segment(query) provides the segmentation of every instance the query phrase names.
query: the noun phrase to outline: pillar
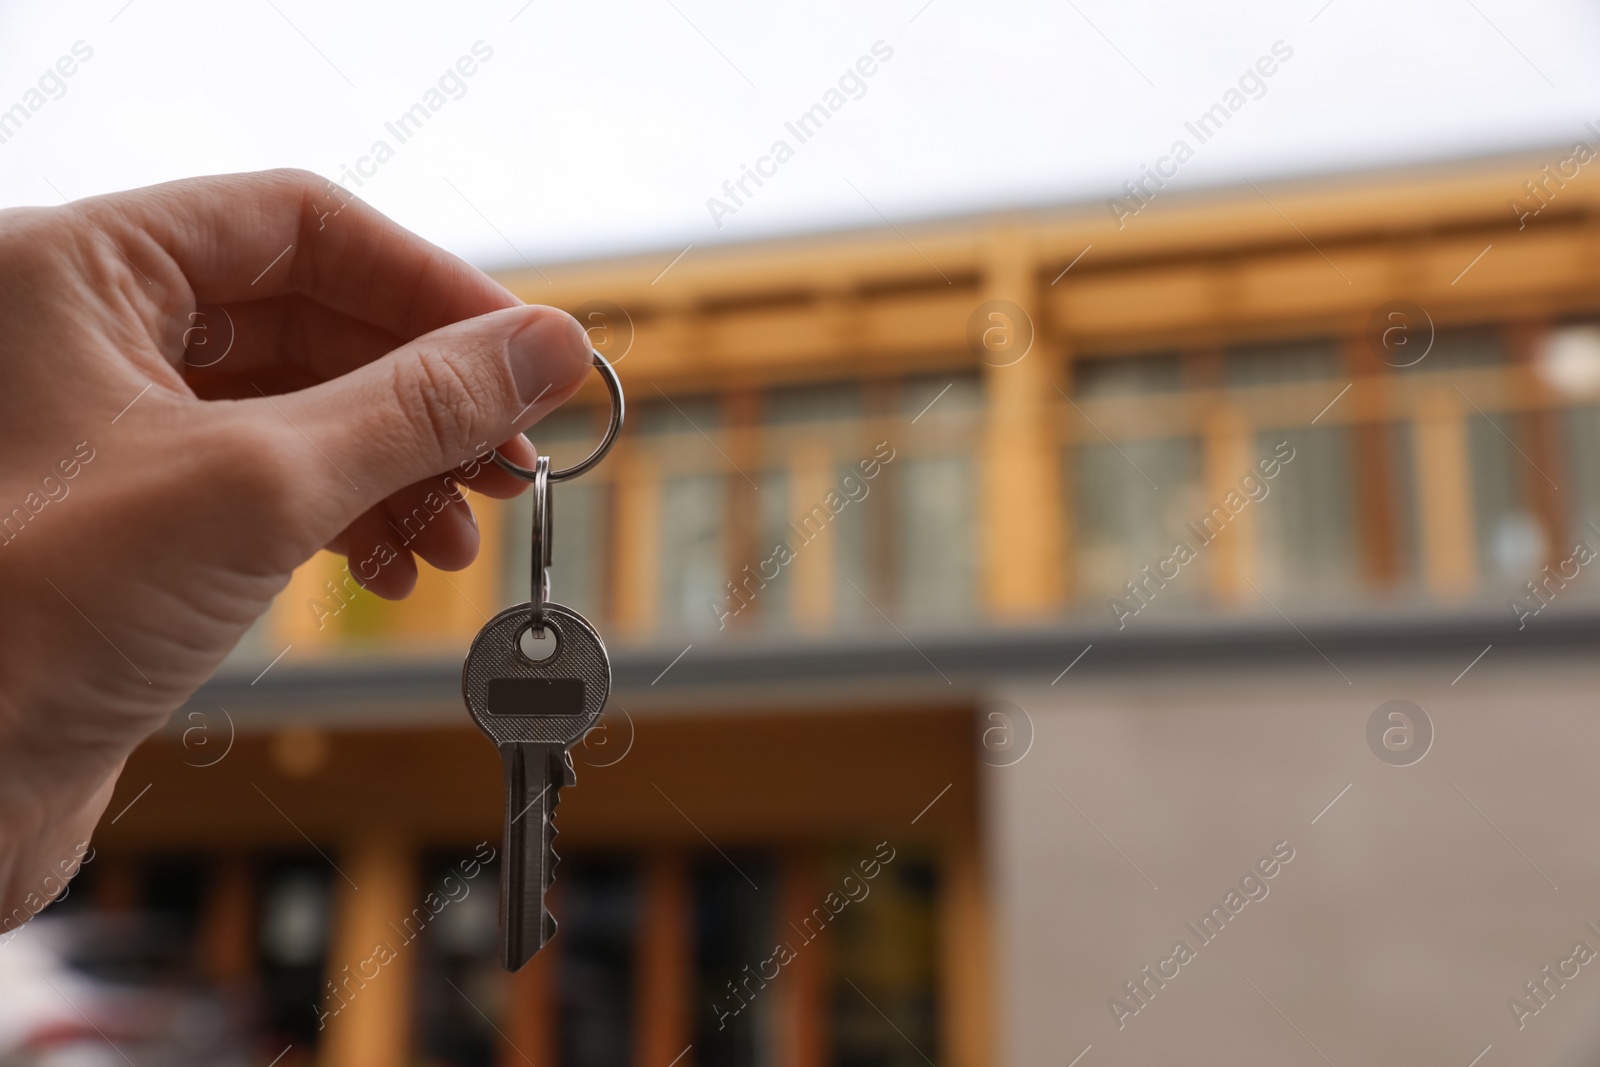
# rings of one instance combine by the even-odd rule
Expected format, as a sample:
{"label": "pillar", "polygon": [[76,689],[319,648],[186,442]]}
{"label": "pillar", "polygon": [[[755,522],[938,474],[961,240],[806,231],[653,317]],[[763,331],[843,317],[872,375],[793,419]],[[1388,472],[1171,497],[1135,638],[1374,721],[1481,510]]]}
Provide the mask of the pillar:
{"label": "pillar", "polygon": [[694,1052],[683,1055],[692,1040],[688,994],[693,985],[693,958],[690,887],[687,857],[681,850],[662,850],[650,853],[644,861],[643,896],[637,945],[637,985],[634,997],[636,1037],[634,1052],[634,1067],[694,1067]]}
{"label": "pillar", "polygon": [[254,910],[254,872],[248,858],[242,854],[230,853],[220,858],[214,865],[206,888],[199,933],[199,962],[202,973],[210,982],[223,987],[237,986],[249,981],[255,973],[256,928]]}
{"label": "pillar", "polygon": [[789,513],[794,526],[790,543],[795,553],[790,580],[792,592],[793,621],[798,629],[813,633],[825,631],[835,618],[836,534],[831,523],[818,526],[817,520],[807,522],[816,506],[827,513],[824,501],[834,485],[833,454],[825,438],[811,437],[796,444],[791,456]]}
{"label": "pillar", "polygon": [[631,636],[645,636],[654,631],[657,622],[660,588],[661,493],[659,472],[655,463],[642,447],[623,447],[619,445],[607,462],[614,466],[616,479],[615,552],[614,614],[620,630]]}
{"label": "pillar", "polygon": [[352,841],[338,856],[342,875],[335,879],[336,897],[326,973],[338,996],[324,988],[325,1031],[319,1050],[319,1061],[329,1067],[403,1067],[410,1062],[415,971],[418,947],[407,943],[403,919],[420,903],[413,850],[399,833],[377,828]]}
{"label": "pillar", "polygon": [[1432,388],[1418,400],[1413,428],[1422,554],[1425,578],[1430,592],[1442,598],[1457,598],[1471,591],[1476,579],[1475,525],[1466,427],[1460,398],[1448,385]]}
{"label": "pillar", "polygon": [[989,1067],[997,1062],[993,1013],[1001,992],[991,956],[990,923],[985,875],[979,843],[970,828],[957,839],[946,842],[940,850],[940,884],[938,924],[940,963],[940,1018],[941,1067]]}
{"label": "pillar", "polygon": [[781,979],[777,1067],[822,1067],[831,1061],[831,1035],[829,1031],[828,977],[831,971],[827,951],[830,939],[824,936],[803,945],[803,921],[825,898],[817,855],[810,849],[789,852],[784,858],[780,876],[780,921],[776,940],[795,946],[796,956],[784,969]]}
{"label": "pillar", "polygon": [[1007,300],[1024,313],[1021,322],[996,322],[997,328],[1032,332],[1032,348],[1013,362],[1010,352],[980,359],[986,400],[986,414],[979,470],[981,573],[981,598],[990,615],[1001,618],[1038,617],[1059,609],[1063,597],[1065,542],[1057,436],[1051,420],[1060,403],[1057,354],[1045,343],[1033,252],[1024,230],[1007,226],[989,235],[981,300]]}

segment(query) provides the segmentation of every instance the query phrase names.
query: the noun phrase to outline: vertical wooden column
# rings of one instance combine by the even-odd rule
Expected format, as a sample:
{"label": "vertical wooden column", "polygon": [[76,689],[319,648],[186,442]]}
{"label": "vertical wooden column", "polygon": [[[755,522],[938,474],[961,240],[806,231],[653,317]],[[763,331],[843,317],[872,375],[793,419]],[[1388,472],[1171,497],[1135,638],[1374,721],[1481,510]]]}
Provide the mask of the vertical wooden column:
{"label": "vertical wooden column", "polygon": [[205,892],[199,935],[200,966],[203,975],[213,983],[226,987],[246,983],[255,971],[254,872],[247,856],[230,852],[214,864]]}
{"label": "vertical wooden column", "polygon": [[[558,932],[557,937],[545,945],[521,970],[506,976],[508,991],[507,1010],[502,1029],[504,1040],[499,1047],[496,1062],[499,1067],[555,1067],[559,1054],[558,996],[562,938]],[[560,912],[560,880],[552,885],[547,906]]]}
{"label": "vertical wooden column", "polygon": [[1431,388],[1417,403],[1413,428],[1421,514],[1421,537],[1424,571],[1429,590],[1438,597],[1453,598],[1469,593],[1476,581],[1476,549],[1467,432],[1461,404],[1455,391],[1446,386]]}
{"label": "vertical wooden column", "polygon": [[1056,354],[1044,335],[1033,251],[1023,229],[1008,226],[991,233],[987,246],[982,300],[1007,300],[1020,307],[1028,322],[1010,324],[1014,329],[1031,328],[1034,344],[1025,357],[1003,366],[983,364],[986,412],[979,477],[978,539],[981,555],[980,598],[990,614],[1000,618],[1039,617],[1058,609],[1062,601],[1065,568],[1061,484],[1054,435],[1049,421],[1059,399],[1052,381],[1058,378]]}
{"label": "vertical wooden column", "polygon": [[655,462],[643,449],[630,442],[627,447],[619,444],[607,462],[613,466],[616,487],[615,508],[616,553],[613,613],[620,629],[631,636],[645,636],[655,628],[659,610],[660,580],[660,543],[662,512],[659,471]]}
{"label": "vertical wooden column", "polygon": [[1393,587],[1401,578],[1397,517],[1394,505],[1394,478],[1387,402],[1393,383],[1362,332],[1347,337],[1344,343],[1346,365],[1354,380],[1349,401],[1358,418],[1350,424],[1358,513],[1357,533],[1362,575],[1370,586],[1381,588]]}
{"label": "vertical wooden column", "polygon": [[827,952],[830,938],[825,933],[809,943],[803,940],[804,920],[824,899],[819,858],[812,849],[792,850],[784,857],[781,872],[778,943],[788,943],[796,954],[777,980],[781,995],[779,1023],[777,1067],[824,1067],[831,1059],[832,1038],[829,1029],[828,980],[831,970]]}
{"label": "vertical wooden column", "polygon": [[1520,444],[1537,470],[1527,470],[1528,502],[1544,530],[1547,549],[1547,563],[1557,566],[1572,554],[1572,546],[1568,541],[1571,517],[1568,512],[1568,503],[1547,478],[1558,484],[1563,480],[1564,454],[1560,431],[1561,409],[1551,391],[1536,371],[1535,363],[1539,347],[1549,327],[1543,322],[1520,322],[1508,329],[1508,341],[1516,369],[1517,385],[1512,394],[1526,397],[1526,411],[1521,421],[1522,437]]}
{"label": "vertical wooden column", "polygon": [[[825,439],[812,438],[797,443],[791,458],[790,478],[791,488],[789,511],[794,525],[790,544],[797,556],[792,564],[793,620],[798,629],[808,632],[824,631],[835,617],[836,534],[825,502],[828,492],[833,488],[832,453]],[[812,519],[812,508],[820,508],[822,517]]]}
{"label": "vertical wooden column", "polygon": [[637,945],[637,983],[634,999],[637,1038],[634,1051],[634,1067],[693,1067],[695,1060],[692,1050],[685,1054],[692,1040],[689,994],[693,986],[693,956],[689,875],[686,855],[679,849],[660,849],[647,855],[643,883],[643,901]]}
{"label": "vertical wooden column", "polygon": [[338,858],[344,875],[335,879],[336,895],[326,977],[341,992],[343,1004],[325,992],[324,1010],[338,1009],[328,1017],[319,1053],[320,1062],[329,1067],[406,1067],[410,1059],[417,946],[408,944],[396,927],[419,901],[414,853],[400,833],[377,827],[352,840]]}
{"label": "vertical wooden column", "polygon": [[[1204,416],[1204,510],[1190,521],[1211,541],[1198,548],[1202,560],[1209,558],[1208,571],[1213,595],[1219,602],[1237,602],[1244,593],[1249,563],[1253,559],[1256,540],[1253,509],[1247,508],[1238,515],[1230,514],[1223,503],[1230,490],[1235,492],[1240,479],[1253,469],[1254,459],[1250,446],[1248,424],[1239,412],[1225,405],[1219,405]],[[1207,526],[1205,519],[1213,514],[1212,508],[1220,510],[1221,516]]]}
{"label": "vertical wooden column", "polygon": [[1001,993],[991,955],[990,913],[981,850],[974,831],[970,827],[942,846],[940,853],[940,893],[938,906],[941,1067],[988,1067],[1000,1061],[993,1016]]}
{"label": "vertical wooden column", "polygon": [[[727,532],[724,567],[727,577],[738,585],[752,575],[758,575],[759,563],[767,554],[760,542],[761,490],[754,488],[738,473],[729,472],[726,525]],[[761,395],[754,390],[740,389],[723,396],[722,409],[728,430],[726,440],[729,459],[737,470],[750,473],[759,485],[763,458],[761,447]],[[750,627],[768,606],[756,595],[752,610],[742,611],[728,621],[735,626]]]}

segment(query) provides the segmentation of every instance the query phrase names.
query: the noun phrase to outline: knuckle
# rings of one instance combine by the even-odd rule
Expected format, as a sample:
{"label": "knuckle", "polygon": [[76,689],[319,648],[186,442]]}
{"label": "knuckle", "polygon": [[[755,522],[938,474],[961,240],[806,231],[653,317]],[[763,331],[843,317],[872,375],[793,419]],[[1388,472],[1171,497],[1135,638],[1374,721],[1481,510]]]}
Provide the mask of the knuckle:
{"label": "knuckle", "polygon": [[322,176],[307,169],[286,167],[273,169],[262,173],[267,180],[305,192],[318,191],[326,187],[329,181]]}
{"label": "knuckle", "polygon": [[308,444],[291,429],[271,417],[230,419],[212,450],[213,458],[222,464],[227,477],[214,480],[213,485],[226,488],[237,497],[229,502],[246,508],[269,524],[279,519],[292,520],[305,482],[305,473],[318,458],[301,454],[310,450]]}
{"label": "knuckle", "polygon": [[420,352],[413,364],[414,373],[400,375],[399,381],[401,410],[418,426],[427,428],[441,456],[451,456],[467,444],[483,437],[489,420],[488,413],[496,409],[499,385],[485,368],[490,362],[465,358],[462,353],[433,349]]}

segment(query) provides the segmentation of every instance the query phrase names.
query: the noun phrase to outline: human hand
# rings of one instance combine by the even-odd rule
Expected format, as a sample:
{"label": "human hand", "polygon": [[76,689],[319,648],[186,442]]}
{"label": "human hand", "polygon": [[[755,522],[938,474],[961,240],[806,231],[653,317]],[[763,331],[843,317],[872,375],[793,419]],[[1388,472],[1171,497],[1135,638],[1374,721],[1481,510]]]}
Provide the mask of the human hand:
{"label": "human hand", "polygon": [[[322,547],[384,565],[357,576],[380,597],[401,598],[417,578],[415,556],[445,570],[465,567],[476,555],[479,535],[468,504],[445,483],[445,474],[491,497],[513,497],[524,483],[473,457],[500,440],[508,458],[529,466],[534,453],[520,432],[576,392],[592,364],[587,336],[574,319],[552,308],[527,307],[481,272],[407,232],[331,184],[303,172],[282,171],[189,180],[47,208],[0,211],[0,457],[0,915],[6,915],[93,830],[127,756],[203,683],[303,562]],[[185,363],[185,339],[202,306],[220,305],[235,332],[227,357],[203,369]],[[388,522],[421,506],[437,512],[410,544],[400,544]]]}

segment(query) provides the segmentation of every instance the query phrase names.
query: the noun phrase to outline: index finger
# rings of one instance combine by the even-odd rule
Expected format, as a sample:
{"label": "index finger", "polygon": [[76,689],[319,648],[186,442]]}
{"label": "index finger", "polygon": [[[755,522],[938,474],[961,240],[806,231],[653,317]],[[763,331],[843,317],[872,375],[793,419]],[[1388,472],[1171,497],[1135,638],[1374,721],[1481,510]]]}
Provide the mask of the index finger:
{"label": "index finger", "polygon": [[219,304],[297,293],[396,335],[402,342],[463,319],[522,304],[520,300],[476,268],[400,226],[333,183],[303,170],[279,170],[188,179],[86,200],[77,205],[114,235],[119,229],[126,245],[137,246],[135,228],[159,245],[186,278],[196,302]]}

